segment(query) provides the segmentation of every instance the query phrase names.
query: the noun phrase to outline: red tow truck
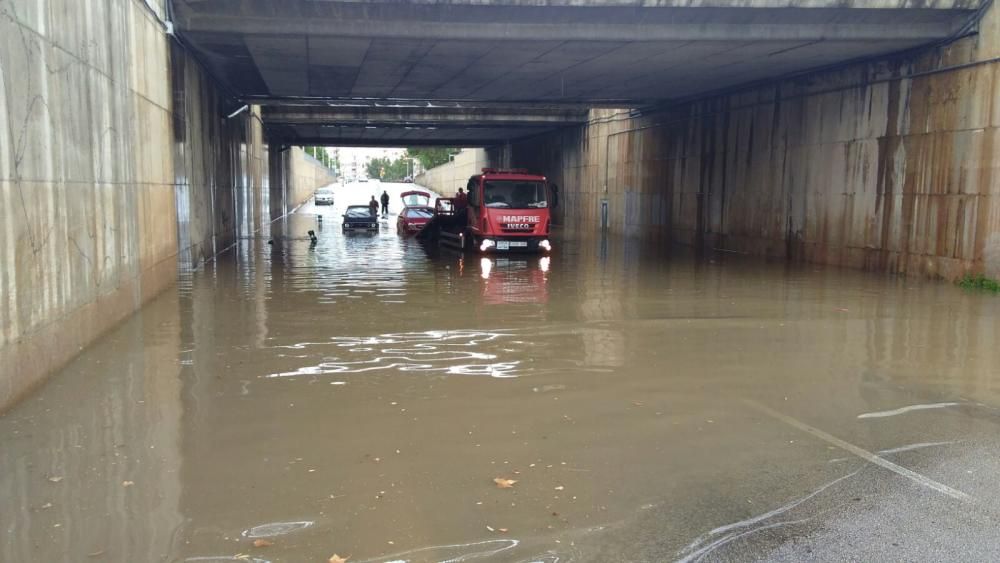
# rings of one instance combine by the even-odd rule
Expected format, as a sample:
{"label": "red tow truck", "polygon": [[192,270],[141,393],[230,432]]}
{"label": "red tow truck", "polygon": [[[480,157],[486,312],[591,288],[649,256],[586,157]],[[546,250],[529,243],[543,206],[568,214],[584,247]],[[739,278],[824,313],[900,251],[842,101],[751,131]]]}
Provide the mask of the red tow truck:
{"label": "red tow truck", "polygon": [[552,248],[549,238],[550,221],[548,185],[545,176],[530,173],[522,169],[502,170],[484,168],[480,174],[471,177],[466,186],[466,205],[456,198],[437,201],[435,218],[421,231],[421,239],[438,239],[440,244],[464,250],[485,253],[528,252],[549,252]]}

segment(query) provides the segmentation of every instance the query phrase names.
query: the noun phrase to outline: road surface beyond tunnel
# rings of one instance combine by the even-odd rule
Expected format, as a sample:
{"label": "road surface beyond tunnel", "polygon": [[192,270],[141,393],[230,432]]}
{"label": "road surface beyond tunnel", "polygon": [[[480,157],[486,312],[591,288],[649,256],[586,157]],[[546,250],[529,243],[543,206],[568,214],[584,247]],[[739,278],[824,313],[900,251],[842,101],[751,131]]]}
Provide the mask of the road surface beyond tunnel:
{"label": "road surface beyond tunnel", "polygon": [[[812,266],[773,265],[729,255],[703,260],[626,240],[557,236],[553,256],[492,259],[436,252],[395,234],[396,193],[413,185],[371,183],[338,188],[334,207],[308,205],[189,276],[83,353],[38,392],[0,418],[1,561],[324,561],[335,552],[357,561],[482,561],[996,560],[998,439],[995,384],[997,300],[940,283],[898,279]],[[339,218],[344,205],[366,202],[385,188],[393,195],[391,215],[377,234],[343,235]]]}

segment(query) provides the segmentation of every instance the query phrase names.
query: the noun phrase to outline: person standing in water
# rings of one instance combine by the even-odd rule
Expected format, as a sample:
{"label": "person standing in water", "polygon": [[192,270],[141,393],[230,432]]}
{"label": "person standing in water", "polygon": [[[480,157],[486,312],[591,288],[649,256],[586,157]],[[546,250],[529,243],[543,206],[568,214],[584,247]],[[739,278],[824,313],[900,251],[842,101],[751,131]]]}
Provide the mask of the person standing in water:
{"label": "person standing in water", "polygon": [[379,204],[376,200],[373,194],[369,203],[369,207],[371,215],[378,216]]}
{"label": "person standing in water", "polygon": [[380,198],[381,200],[381,208],[383,216],[388,216],[389,210],[388,205],[389,207],[389,200],[390,198],[386,190],[384,190]]}
{"label": "person standing in water", "polygon": [[467,195],[461,187],[460,187],[454,199],[454,207],[456,211],[459,211],[466,208],[468,204],[468,200]]}

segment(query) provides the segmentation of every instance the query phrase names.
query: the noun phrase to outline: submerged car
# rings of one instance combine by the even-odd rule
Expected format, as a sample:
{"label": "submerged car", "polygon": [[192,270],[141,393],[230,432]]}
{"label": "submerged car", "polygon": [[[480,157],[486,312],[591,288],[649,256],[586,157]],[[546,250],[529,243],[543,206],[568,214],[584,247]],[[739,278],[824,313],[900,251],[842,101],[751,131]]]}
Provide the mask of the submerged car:
{"label": "submerged car", "polygon": [[405,207],[399,214],[397,220],[397,233],[406,235],[418,232],[435,216],[434,209],[430,207],[414,206],[416,207]]}
{"label": "submerged car", "polygon": [[319,189],[315,192],[315,205],[334,205],[334,191],[332,188],[328,188],[324,187]]}
{"label": "submerged car", "polygon": [[408,190],[410,191],[405,191],[400,194],[400,198],[403,200],[404,208],[409,207],[429,207],[430,200],[431,196],[428,192],[419,190]]}
{"label": "submerged car", "polygon": [[343,229],[345,232],[350,231],[378,231],[378,217],[372,211],[368,205],[352,205],[347,208],[343,217]]}
{"label": "submerged car", "polygon": [[434,208],[429,206],[430,196],[428,192],[417,190],[410,190],[399,194],[403,202],[403,208],[400,212],[397,219],[397,231],[401,234],[410,234],[418,232],[434,217]]}

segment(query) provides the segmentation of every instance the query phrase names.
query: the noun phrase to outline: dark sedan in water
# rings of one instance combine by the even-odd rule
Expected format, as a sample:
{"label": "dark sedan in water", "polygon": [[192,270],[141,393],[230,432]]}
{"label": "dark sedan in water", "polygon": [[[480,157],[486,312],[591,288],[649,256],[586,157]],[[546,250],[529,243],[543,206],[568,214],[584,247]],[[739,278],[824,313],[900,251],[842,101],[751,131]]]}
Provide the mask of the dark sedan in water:
{"label": "dark sedan in water", "polygon": [[343,229],[345,232],[350,231],[378,231],[378,219],[369,206],[365,205],[352,205],[347,208],[343,217]]}

